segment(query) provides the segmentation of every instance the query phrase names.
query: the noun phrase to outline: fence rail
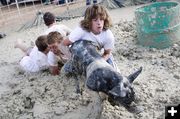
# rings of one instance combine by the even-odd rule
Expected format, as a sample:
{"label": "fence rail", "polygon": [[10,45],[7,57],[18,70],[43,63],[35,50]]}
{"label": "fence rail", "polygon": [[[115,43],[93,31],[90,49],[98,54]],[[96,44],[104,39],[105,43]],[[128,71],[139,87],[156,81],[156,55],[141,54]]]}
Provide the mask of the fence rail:
{"label": "fence rail", "polygon": [[46,0],[45,2],[41,0],[29,0],[31,1],[26,2],[28,1],[15,2],[8,5],[0,5],[0,32],[4,32],[15,31],[22,25],[33,19],[36,15],[37,12],[40,11],[44,12],[49,11],[53,13],[58,16],[59,15],[68,10],[79,8],[85,6],[85,0],[73,0],[73,1],[62,4],[56,3],[58,4],[54,4],[51,0],[51,4],[50,2]]}

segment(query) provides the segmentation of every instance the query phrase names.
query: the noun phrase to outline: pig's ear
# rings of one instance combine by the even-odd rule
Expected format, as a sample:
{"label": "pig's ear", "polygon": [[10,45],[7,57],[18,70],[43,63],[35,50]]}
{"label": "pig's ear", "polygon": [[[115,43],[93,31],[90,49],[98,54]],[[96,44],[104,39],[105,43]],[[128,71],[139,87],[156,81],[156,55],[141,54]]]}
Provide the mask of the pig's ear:
{"label": "pig's ear", "polygon": [[125,97],[126,96],[126,92],[124,91],[122,91],[121,87],[122,88],[121,84],[119,84],[116,86],[108,92],[108,93],[114,97],[115,98],[121,97]]}
{"label": "pig's ear", "polygon": [[142,67],[140,67],[137,71],[129,75],[127,78],[131,84],[134,80],[135,80],[142,71]]}

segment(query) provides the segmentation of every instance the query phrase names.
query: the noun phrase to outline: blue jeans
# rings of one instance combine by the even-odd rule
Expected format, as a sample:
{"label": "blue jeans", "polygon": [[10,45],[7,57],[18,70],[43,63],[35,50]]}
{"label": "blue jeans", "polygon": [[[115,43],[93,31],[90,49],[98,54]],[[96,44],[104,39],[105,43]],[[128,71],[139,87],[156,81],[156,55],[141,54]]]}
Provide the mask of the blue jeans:
{"label": "blue jeans", "polygon": [[114,68],[113,62],[111,58],[109,58],[106,62],[113,66]]}
{"label": "blue jeans", "polygon": [[[91,4],[91,0],[86,0],[86,5],[90,5]],[[94,5],[96,2],[97,4],[97,0],[93,0]]]}
{"label": "blue jeans", "polygon": [[112,58],[109,58],[106,62],[110,64],[117,72],[121,72],[120,71],[115,62]]}

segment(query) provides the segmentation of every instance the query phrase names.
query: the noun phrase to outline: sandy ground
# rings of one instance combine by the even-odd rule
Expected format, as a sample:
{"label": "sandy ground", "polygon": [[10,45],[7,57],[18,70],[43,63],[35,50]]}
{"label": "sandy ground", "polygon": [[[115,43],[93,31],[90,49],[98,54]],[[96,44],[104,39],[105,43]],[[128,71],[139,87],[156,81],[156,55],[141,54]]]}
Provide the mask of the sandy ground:
{"label": "sandy ground", "polygon": [[[26,118],[45,119],[163,119],[165,106],[168,104],[176,104],[180,103],[180,86],[179,88],[180,80],[180,53],[179,44],[176,44],[172,47],[163,50],[159,50],[152,48],[146,48],[136,44],[137,40],[136,27],[134,19],[134,11],[136,7],[130,7],[119,9],[109,11],[114,23],[112,29],[116,39],[115,46],[114,55],[122,75],[127,76],[141,66],[144,68],[141,74],[135,81],[133,85],[136,93],[136,99],[134,104],[142,108],[142,112],[137,114],[127,111],[122,105],[111,105],[109,101],[106,99],[102,101],[97,93],[89,90],[84,85],[84,77],[81,78],[81,83],[82,95],[75,93],[75,83],[74,79],[70,77],[66,77],[62,74],[59,76],[53,76],[46,72],[35,74],[29,74],[22,72],[18,64],[19,60],[22,58],[23,54],[20,50],[14,48],[14,41],[18,38],[24,39],[23,41],[28,45],[37,38],[37,36],[43,32],[46,28],[44,25],[20,32],[13,32],[3,39],[0,39],[1,48],[0,51],[0,112],[0,118],[5,119],[28,119]],[[73,29],[82,18],[78,18],[67,21],[62,21],[62,23]]]}

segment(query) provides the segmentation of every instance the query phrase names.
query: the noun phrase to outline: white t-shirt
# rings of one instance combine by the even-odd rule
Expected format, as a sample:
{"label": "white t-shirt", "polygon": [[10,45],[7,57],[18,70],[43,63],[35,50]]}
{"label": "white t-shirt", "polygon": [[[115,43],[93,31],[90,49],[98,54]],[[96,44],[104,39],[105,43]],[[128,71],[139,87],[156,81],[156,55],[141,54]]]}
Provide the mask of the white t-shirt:
{"label": "white t-shirt", "polygon": [[109,29],[105,31],[102,31],[100,34],[96,35],[94,33],[90,32],[87,31],[82,29],[81,27],[77,27],[76,29],[71,32],[69,36],[69,40],[72,42],[74,42],[78,40],[86,40],[94,42],[99,44],[102,49],[103,47],[106,51],[106,49],[110,49],[113,50],[114,48],[114,37],[112,33]]}
{"label": "white t-shirt", "polygon": [[58,25],[54,24],[56,25],[53,25],[46,30],[43,34],[43,35],[47,35],[51,32],[57,31],[58,32],[64,37],[65,37],[68,35],[66,34],[71,32],[71,29],[66,26],[62,24]]}
{"label": "white t-shirt", "polygon": [[47,55],[46,55],[38,50],[39,49],[35,46],[32,50],[29,56],[26,56],[22,58],[20,62],[20,66],[27,72],[37,72],[43,70],[48,69],[49,66],[48,62]]}

